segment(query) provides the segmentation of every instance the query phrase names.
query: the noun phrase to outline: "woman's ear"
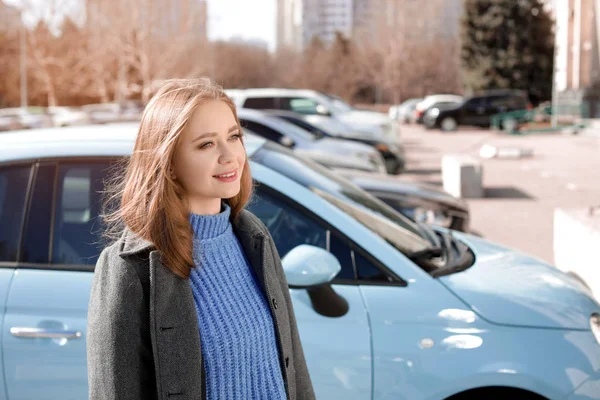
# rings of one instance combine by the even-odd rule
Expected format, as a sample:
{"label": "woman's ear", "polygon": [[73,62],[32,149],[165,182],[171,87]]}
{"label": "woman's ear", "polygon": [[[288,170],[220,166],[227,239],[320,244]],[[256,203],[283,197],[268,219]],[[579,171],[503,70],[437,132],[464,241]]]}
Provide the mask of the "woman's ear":
{"label": "woman's ear", "polygon": [[173,168],[172,165],[169,169],[169,175],[171,179],[175,180],[176,178],[176,176]]}

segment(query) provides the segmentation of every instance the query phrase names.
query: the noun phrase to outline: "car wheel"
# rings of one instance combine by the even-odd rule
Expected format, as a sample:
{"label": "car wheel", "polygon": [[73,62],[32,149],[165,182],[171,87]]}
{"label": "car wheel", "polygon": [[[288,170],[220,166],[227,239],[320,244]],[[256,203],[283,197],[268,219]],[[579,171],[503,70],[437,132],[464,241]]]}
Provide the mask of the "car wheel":
{"label": "car wheel", "polygon": [[515,132],[518,124],[517,121],[513,118],[507,118],[502,121],[502,129],[506,132]]}
{"label": "car wheel", "polygon": [[457,123],[455,119],[451,117],[445,117],[441,122],[441,127],[442,131],[448,132],[455,131],[457,127]]}

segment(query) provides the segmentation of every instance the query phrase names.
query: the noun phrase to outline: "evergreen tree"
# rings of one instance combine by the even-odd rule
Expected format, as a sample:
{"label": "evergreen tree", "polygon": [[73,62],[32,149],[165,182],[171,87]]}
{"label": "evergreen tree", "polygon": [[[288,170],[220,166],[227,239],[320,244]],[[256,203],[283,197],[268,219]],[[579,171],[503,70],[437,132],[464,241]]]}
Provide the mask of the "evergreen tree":
{"label": "evergreen tree", "polygon": [[462,23],[462,38],[461,61],[464,74],[463,78],[466,88],[475,91],[499,88],[525,89],[534,103],[551,98],[553,73],[554,33],[554,22],[541,0],[465,0],[465,13]]}

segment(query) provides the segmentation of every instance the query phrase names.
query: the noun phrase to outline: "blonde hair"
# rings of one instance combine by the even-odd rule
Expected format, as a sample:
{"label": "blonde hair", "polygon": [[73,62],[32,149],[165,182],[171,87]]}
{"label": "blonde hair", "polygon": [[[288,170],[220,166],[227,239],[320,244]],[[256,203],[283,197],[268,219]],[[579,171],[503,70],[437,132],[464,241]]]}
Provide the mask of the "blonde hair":
{"label": "blonde hair", "polygon": [[[221,87],[207,78],[177,79],[167,80],[149,102],[144,110],[133,152],[129,160],[125,161],[125,173],[112,182],[105,205],[105,210],[111,210],[104,214],[104,222],[108,224],[107,235],[114,239],[126,227],[140,237],[149,241],[161,252],[164,265],[177,275],[187,279],[194,264],[192,256],[192,231],[189,221],[189,208],[182,195],[184,189],[177,181],[171,178],[170,170],[174,152],[180,136],[197,107],[210,100],[222,101],[230,107],[238,125],[240,125],[234,102],[226,95]],[[235,197],[225,200],[231,208],[231,218],[235,219],[251,197],[252,191],[252,180],[248,160],[246,159],[241,179],[240,191]]]}

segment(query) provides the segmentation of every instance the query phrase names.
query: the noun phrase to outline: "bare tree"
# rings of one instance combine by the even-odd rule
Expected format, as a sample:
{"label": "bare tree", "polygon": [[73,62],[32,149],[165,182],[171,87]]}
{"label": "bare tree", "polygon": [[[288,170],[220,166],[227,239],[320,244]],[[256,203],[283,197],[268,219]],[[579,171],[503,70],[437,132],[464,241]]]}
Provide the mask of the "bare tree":
{"label": "bare tree", "polygon": [[[87,18],[90,35],[90,45],[96,59],[101,58],[117,66],[117,79],[113,79],[113,86],[105,89],[112,91],[116,97],[139,95],[143,101],[148,99],[151,93],[154,81],[177,76],[181,77],[193,75],[205,69],[204,66],[209,62],[198,50],[205,49],[205,20],[200,2],[193,0],[182,0],[175,2],[164,0],[124,0],[117,2],[110,0],[87,0]],[[195,51],[196,59],[189,58]]]}

